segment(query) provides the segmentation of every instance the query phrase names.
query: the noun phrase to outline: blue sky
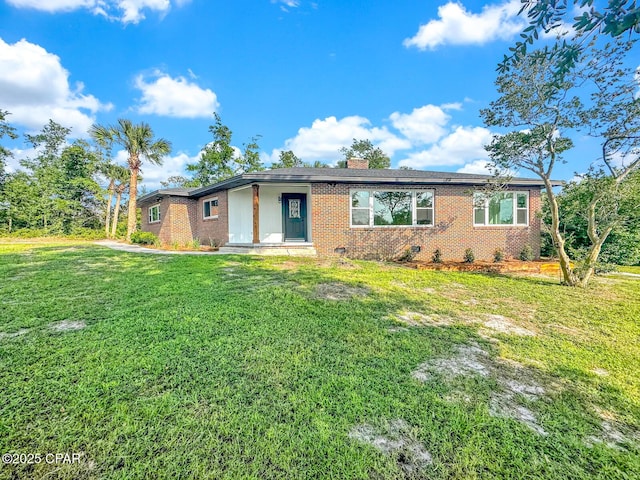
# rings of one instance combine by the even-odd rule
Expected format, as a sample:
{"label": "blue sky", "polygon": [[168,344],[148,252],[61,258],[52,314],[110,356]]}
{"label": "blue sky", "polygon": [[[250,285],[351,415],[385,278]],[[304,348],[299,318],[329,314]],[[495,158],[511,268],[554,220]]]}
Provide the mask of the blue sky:
{"label": "blue sky", "polygon": [[[403,0],[385,1],[293,0],[0,0],[0,108],[11,112],[10,121],[22,131],[38,131],[49,118],[72,128],[75,137],[86,137],[86,131],[93,122],[105,124],[122,117],[148,122],[157,134],[173,142],[174,150],[162,167],[149,166],[142,169],[147,189],[171,175],[182,174],[186,163],[196,161],[201,148],[211,139],[208,129],[215,110],[232,130],[236,147],[259,135],[263,159],[268,165],[283,150],[291,149],[304,160],[334,162],[340,157],[339,148],[350,145],[353,138],[368,138],[392,156],[392,167],[405,165],[420,169],[483,173],[487,158],[482,146],[490,141],[493,132],[483,127],[478,111],[496,97],[496,65],[515,40],[524,21],[516,16],[520,0],[451,1]],[[583,139],[556,172],[557,179],[569,179],[597,157],[597,144]],[[30,154],[21,142],[14,143],[14,169],[18,159]]]}

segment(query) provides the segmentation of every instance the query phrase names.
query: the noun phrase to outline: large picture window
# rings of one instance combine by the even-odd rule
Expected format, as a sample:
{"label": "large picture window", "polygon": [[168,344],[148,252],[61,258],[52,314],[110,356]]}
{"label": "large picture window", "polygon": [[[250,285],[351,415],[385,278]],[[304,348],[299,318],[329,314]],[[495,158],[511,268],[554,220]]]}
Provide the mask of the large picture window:
{"label": "large picture window", "polygon": [[474,193],[474,225],[479,226],[484,226],[517,225],[524,226],[528,225],[528,192],[499,192],[492,195],[479,192]]}
{"label": "large picture window", "polygon": [[218,218],[219,213],[218,208],[218,198],[211,198],[213,199],[208,199],[203,202],[203,218],[207,219],[210,218]]}
{"label": "large picture window", "polygon": [[421,191],[367,190],[351,190],[351,226],[372,226],[376,227],[393,226],[433,226],[434,218],[434,205],[433,201],[434,193],[430,190]]}
{"label": "large picture window", "polygon": [[148,217],[149,223],[156,223],[160,221],[160,205],[155,205],[148,208]]}

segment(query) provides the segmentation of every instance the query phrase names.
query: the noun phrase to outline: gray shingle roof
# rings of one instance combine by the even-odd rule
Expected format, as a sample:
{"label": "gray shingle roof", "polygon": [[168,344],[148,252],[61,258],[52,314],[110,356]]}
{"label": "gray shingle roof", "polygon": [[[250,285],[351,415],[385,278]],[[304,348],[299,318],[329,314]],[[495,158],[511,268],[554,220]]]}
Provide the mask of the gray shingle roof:
{"label": "gray shingle roof", "polygon": [[[495,177],[488,175],[447,172],[397,169],[357,169],[335,168],[316,168],[298,167],[269,170],[242,174],[237,176],[209,186],[198,188],[180,188],[157,190],[140,198],[138,202],[145,202],[163,196],[185,196],[193,198],[198,198],[208,194],[257,182],[272,183],[294,183],[298,182],[313,183],[324,183],[395,184],[402,185],[425,184],[483,185]],[[514,186],[544,186],[542,179],[513,177],[507,183]],[[554,186],[562,183],[554,180]]]}

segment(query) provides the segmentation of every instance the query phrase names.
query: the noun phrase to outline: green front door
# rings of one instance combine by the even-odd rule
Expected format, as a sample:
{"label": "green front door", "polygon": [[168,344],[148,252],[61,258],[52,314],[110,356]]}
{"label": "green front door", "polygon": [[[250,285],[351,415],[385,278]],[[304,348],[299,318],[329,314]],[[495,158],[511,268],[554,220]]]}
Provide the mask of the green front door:
{"label": "green front door", "polygon": [[307,242],[307,213],[306,194],[296,193],[282,193],[284,242]]}

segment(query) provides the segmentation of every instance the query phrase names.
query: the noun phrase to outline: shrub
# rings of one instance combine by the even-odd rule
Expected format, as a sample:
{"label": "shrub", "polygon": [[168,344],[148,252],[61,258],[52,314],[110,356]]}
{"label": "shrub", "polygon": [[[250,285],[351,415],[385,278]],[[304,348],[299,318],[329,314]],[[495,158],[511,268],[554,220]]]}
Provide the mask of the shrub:
{"label": "shrub", "polygon": [[171,244],[172,249],[177,250],[178,250],[180,246],[179,242],[175,241],[174,240]]}
{"label": "shrub", "polygon": [[194,238],[189,244],[190,248],[194,249],[195,250],[199,250],[201,245],[201,243],[199,239],[198,238]]}
{"label": "shrub", "polygon": [[73,239],[90,240],[97,240],[105,238],[105,233],[103,229],[98,230],[84,227],[76,227],[71,230],[69,237]]}
{"label": "shrub", "polygon": [[526,245],[521,252],[519,258],[523,261],[531,261],[534,259],[534,255],[532,247],[530,245]]}
{"label": "shrub", "polygon": [[123,222],[119,222],[116,229],[116,237],[119,238],[125,238],[127,233],[127,224]]}
{"label": "shrub", "polygon": [[505,257],[504,251],[501,249],[496,249],[493,255],[493,259],[494,263],[498,263],[503,261]]}
{"label": "shrub", "polygon": [[400,262],[408,262],[413,261],[415,257],[417,252],[414,252],[411,248],[407,248],[400,256],[397,260]]}
{"label": "shrub", "polygon": [[158,238],[154,233],[148,232],[137,231],[131,234],[131,242],[136,244],[153,245],[158,241]]}
{"label": "shrub", "polygon": [[435,263],[439,264],[443,262],[442,253],[440,249],[439,248],[435,250],[432,256],[432,262]]}
{"label": "shrub", "polygon": [[464,253],[464,262],[467,263],[473,263],[475,260],[475,256],[473,251],[471,248],[467,248]]}
{"label": "shrub", "polygon": [[29,228],[23,228],[21,229],[15,230],[9,234],[10,237],[19,238],[32,238],[43,237],[52,235],[52,232],[47,229]]}

